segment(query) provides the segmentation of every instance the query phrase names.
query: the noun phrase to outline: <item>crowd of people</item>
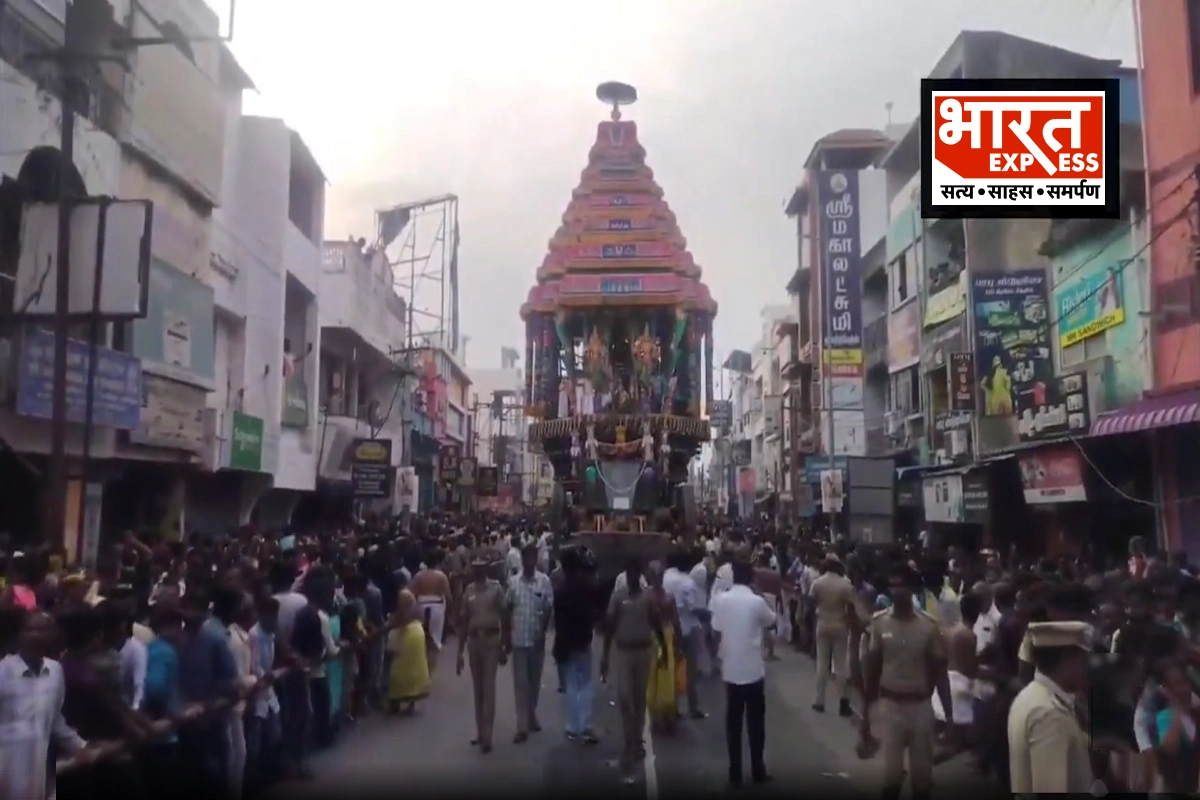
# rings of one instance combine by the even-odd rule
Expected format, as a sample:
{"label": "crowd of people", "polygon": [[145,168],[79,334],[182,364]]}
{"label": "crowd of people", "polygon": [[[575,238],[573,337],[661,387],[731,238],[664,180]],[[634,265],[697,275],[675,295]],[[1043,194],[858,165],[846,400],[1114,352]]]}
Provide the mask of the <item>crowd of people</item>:
{"label": "crowd of people", "polygon": [[1200,745],[1196,724],[1200,703],[1200,584],[1184,553],[1152,557],[1141,538],[1133,537],[1126,558],[1084,552],[1073,558],[1026,560],[988,550],[969,552],[950,546],[944,553],[920,545],[867,550],[845,542],[805,545],[787,570],[798,624],[792,641],[818,661],[813,710],[823,711],[831,670],[841,713],[861,720],[860,757],[882,752],[885,794],[897,796],[907,775],[915,794],[928,794],[935,764],[952,757],[973,758],[976,770],[1014,793],[1114,791],[1196,792],[1200,787]]}
{"label": "crowd of people", "polygon": [[145,798],[185,785],[235,799],[256,794],[282,780],[307,778],[309,753],[333,744],[363,714],[411,715],[432,690],[440,652],[454,637],[458,673],[469,672],[475,705],[474,745],[484,754],[493,750],[498,670],[511,663],[515,746],[542,731],[538,710],[547,657],[553,661],[566,739],[585,748],[600,741],[593,724],[596,679],[614,682],[621,721],[620,767],[631,784],[645,752],[643,721],[664,734],[707,717],[698,688],[709,673],[724,684],[730,784],[743,781],[743,733],[749,742],[749,780],[770,781],[764,758],[767,664],[786,643],[816,659],[813,710],[858,719],[860,758],[881,757],[886,793],[898,795],[907,777],[918,796],[930,792],[936,762],[971,757],[978,771],[1014,792],[1089,791],[1095,788],[1191,792],[1199,790],[1200,583],[1182,554],[1154,558],[1137,538],[1120,564],[1092,554],[1041,561],[918,543],[871,548],[814,530],[712,518],[678,535],[660,561],[631,563],[607,586],[593,552],[532,518],[453,517],[433,515],[304,531],[261,532],[248,526],[225,537],[163,542],[128,535],[85,571],[64,569],[57,552],[0,544],[0,733],[0,796],[25,799],[118,792]]}

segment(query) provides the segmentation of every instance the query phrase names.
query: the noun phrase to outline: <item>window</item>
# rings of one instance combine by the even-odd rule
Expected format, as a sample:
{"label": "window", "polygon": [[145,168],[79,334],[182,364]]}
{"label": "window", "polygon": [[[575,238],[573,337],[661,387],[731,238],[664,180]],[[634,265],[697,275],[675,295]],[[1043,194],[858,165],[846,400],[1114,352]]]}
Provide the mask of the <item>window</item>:
{"label": "window", "polygon": [[915,296],[916,286],[916,258],[908,258],[908,253],[903,253],[888,265],[888,279],[890,290],[890,309],[893,310],[903,305]]}
{"label": "window", "polygon": [[920,394],[919,365],[895,372],[890,377],[888,386],[887,403],[888,412],[906,416],[920,412],[922,407]]}
{"label": "window", "polygon": [[1200,93],[1200,0],[1186,0],[1186,10],[1188,31],[1191,86],[1193,96]]}
{"label": "window", "polygon": [[1091,360],[1107,356],[1107,336],[1102,333],[1088,338],[1062,349],[1061,360],[1061,367],[1064,369],[1077,366]]}

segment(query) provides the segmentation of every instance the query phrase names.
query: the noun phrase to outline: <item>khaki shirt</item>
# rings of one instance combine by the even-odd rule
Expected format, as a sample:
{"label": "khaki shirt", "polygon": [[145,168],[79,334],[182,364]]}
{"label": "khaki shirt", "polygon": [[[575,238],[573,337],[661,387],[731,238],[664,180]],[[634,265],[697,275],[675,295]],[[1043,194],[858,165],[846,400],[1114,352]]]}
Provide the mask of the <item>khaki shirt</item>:
{"label": "khaki shirt", "polygon": [[1007,732],[1009,747],[1011,791],[1015,794],[1050,793],[1084,793],[1090,791],[1094,782],[1089,753],[1089,737],[1081,728],[1075,712],[1073,699],[1047,677],[1039,673],[1014,699],[1008,718]]}
{"label": "khaki shirt", "polygon": [[935,688],[931,683],[930,663],[946,661],[944,639],[935,620],[917,608],[908,619],[896,616],[892,607],[877,613],[872,619],[869,630],[869,651],[883,656],[879,685],[881,690],[901,694],[923,694],[930,697]]}
{"label": "khaki shirt", "polygon": [[817,627],[828,630],[843,630],[849,625],[848,609],[854,607],[857,599],[856,593],[849,579],[834,572],[827,572],[814,581],[810,593],[815,609]]}
{"label": "khaki shirt", "polygon": [[490,636],[499,634],[505,610],[505,592],[498,582],[489,580],[481,587],[473,581],[464,589],[463,616],[463,628],[471,636]]}

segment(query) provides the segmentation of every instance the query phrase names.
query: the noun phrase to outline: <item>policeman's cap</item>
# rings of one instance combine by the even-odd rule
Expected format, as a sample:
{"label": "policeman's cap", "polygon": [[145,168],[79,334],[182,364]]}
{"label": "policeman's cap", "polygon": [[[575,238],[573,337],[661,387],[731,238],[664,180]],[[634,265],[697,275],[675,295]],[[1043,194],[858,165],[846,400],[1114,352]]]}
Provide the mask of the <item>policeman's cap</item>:
{"label": "policeman's cap", "polygon": [[1092,626],[1085,622],[1079,621],[1057,621],[1051,622],[1030,623],[1028,627],[1028,634],[1030,638],[1030,645],[1034,648],[1078,648],[1086,651],[1090,648],[1092,633]]}

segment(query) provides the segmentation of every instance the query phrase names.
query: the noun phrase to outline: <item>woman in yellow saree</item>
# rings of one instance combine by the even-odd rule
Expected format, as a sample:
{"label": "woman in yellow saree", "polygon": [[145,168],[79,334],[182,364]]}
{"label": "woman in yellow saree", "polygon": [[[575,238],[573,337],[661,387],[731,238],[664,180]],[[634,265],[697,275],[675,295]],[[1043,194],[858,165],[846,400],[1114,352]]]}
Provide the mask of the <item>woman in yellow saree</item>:
{"label": "woman in yellow saree", "polygon": [[416,703],[428,696],[431,684],[431,679],[426,647],[426,632],[418,613],[418,607],[415,596],[406,588],[400,591],[396,620],[400,624],[387,633],[387,653],[391,656],[388,689],[389,710],[394,714],[403,710],[406,715],[414,714]]}
{"label": "woman in yellow saree", "polygon": [[679,653],[680,636],[678,615],[673,598],[663,588],[663,573],[661,564],[655,562],[650,565],[648,577],[652,601],[656,604],[664,624],[664,638],[667,650],[665,660],[658,644],[653,645],[655,651],[651,674],[647,687],[647,708],[652,729],[662,731],[672,730],[678,719],[676,670]]}

